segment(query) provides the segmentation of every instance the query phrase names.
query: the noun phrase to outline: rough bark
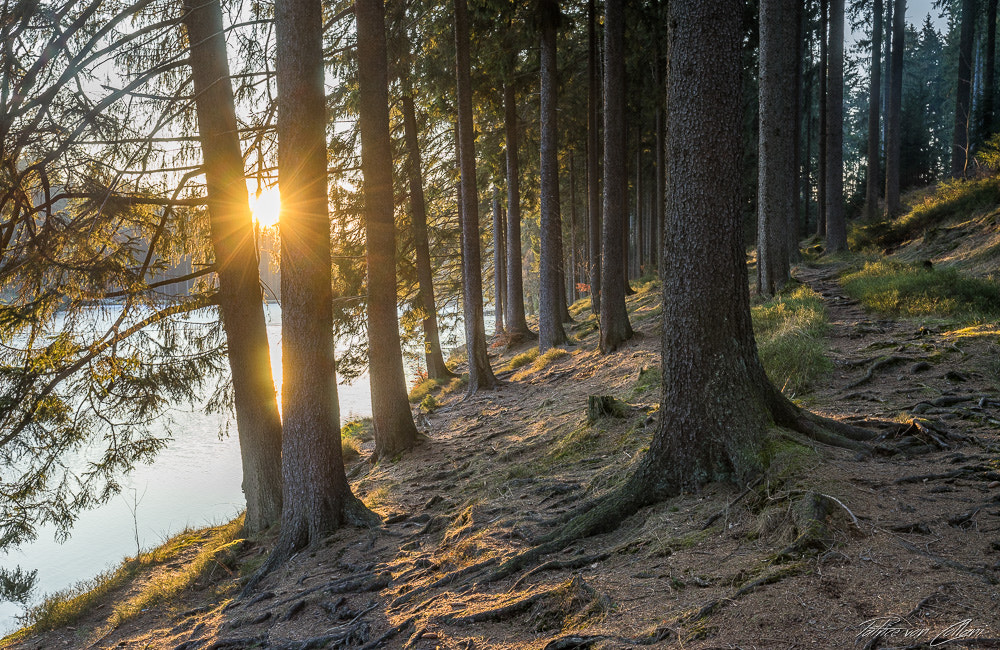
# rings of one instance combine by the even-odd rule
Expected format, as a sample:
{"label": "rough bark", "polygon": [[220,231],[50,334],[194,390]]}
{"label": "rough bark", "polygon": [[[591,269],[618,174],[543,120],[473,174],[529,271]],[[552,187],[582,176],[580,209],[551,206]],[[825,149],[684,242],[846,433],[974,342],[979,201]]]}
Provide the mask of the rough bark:
{"label": "rough bark", "polygon": [[827,252],[838,252],[847,248],[846,222],[843,189],[843,154],[844,120],[843,95],[844,91],[844,52],[845,0],[830,0],[827,101],[827,185],[826,190],[827,212]]}
{"label": "rough bark", "polygon": [[[624,78],[624,0],[607,0],[604,28],[605,48],[604,105],[604,141],[603,248],[600,323],[600,348],[603,353],[613,352],[633,335],[626,308],[625,295],[627,280],[625,265],[627,259],[625,233],[627,222],[625,189],[626,181]],[[617,250],[625,259],[613,255]]]}
{"label": "rough bark", "polygon": [[894,0],[893,11],[893,30],[892,34],[888,109],[885,119],[887,125],[886,142],[886,188],[885,193],[887,216],[893,216],[901,212],[902,206],[900,199],[901,139],[901,115],[906,1],[902,0]]}
{"label": "rough bark", "polygon": [[817,172],[816,178],[818,211],[817,226],[817,234],[825,237],[827,230],[827,161],[828,142],[827,138],[828,112],[828,70],[829,64],[827,32],[829,9],[829,0],[820,0],[820,23],[819,27],[820,49],[819,74],[819,126]]}
{"label": "rough bark", "polygon": [[601,239],[600,169],[599,165],[600,153],[599,96],[599,69],[597,48],[596,15],[594,0],[588,0],[587,10],[588,32],[588,72],[587,137],[587,184],[589,236],[589,280],[591,292],[591,310],[596,315],[600,314],[601,267],[602,269]]}
{"label": "rough bark", "polygon": [[566,342],[566,336],[562,326],[563,316],[560,295],[565,302],[565,290],[562,280],[562,231],[559,196],[557,120],[557,66],[556,37],[559,9],[557,0],[542,0],[539,5],[541,27],[540,50],[540,247],[539,351],[543,352]]}
{"label": "rough bark", "polygon": [[459,158],[461,173],[461,206],[463,311],[469,371],[469,393],[497,386],[497,381],[490,366],[487,353],[484,319],[479,222],[472,100],[469,23],[467,0],[454,0],[454,22],[456,45],[456,58]]}
{"label": "rough bark", "polygon": [[243,489],[247,504],[245,527],[249,533],[259,532],[279,521],[281,514],[281,424],[272,376],[253,226],[249,206],[224,34],[222,12],[219,0],[184,0],[184,22],[191,47],[190,63],[192,68],[199,133],[205,167],[210,227],[219,284],[218,299],[227,340],[243,474]]}
{"label": "rough bark", "polygon": [[494,238],[493,262],[494,268],[495,324],[495,332],[498,336],[504,332],[504,295],[506,278],[505,277],[505,238],[499,196],[495,188],[492,203],[492,218]]}
{"label": "rough bark", "polygon": [[951,177],[956,178],[964,178],[967,172],[970,150],[972,63],[976,4],[975,0],[962,0],[962,12],[960,34],[957,82],[951,165]]}
{"label": "rough bark", "polygon": [[795,98],[793,136],[793,149],[792,208],[788,215],[789,219],[785,238],[789,263],[793,264],[801,260],[800,244],[801,224],[801,197],[799,190],[802,158],[801,151],[801,136],[804,113],[803,108],[806,102],[806,95],[804,95],[803,68],[804,36],[807,29],[803,2],[796,2],[795,65],[794,69],[795,87]]}
{"label": "rough bark", "polygon": [[413,226],[419,301],[424,313],[422,322],[425,342],[424,349],[428,377],[432,379],[442,379],[455,376],[446,365],[441,348],[433,283],[433,274],[430,258],[425,198],[423,189],[422,166],[417,131],[417,123],[412,90],[407,76],[403,81],[403,92],[401,104],[404,124],[404,137],[407,154],[407,174],[410,188],[409,197],[411,220]]}
{"label": "rough bark", "polygon": [[872,221],[877,219],[879,211],[878,207],[880,184],[880,158],[879,154],[880,134],[881,72],[882,63],[881,59],[883,26],[883,0],[873,0],[872,55],[870,73],[868,118],[866,199],[864,213],[866,219]]}
{"label": "rough bark", "polygon": [[283,194],[280,235],[282,267],[281,282],[283,305],[282,331],[283,373],[282,405],[283,427],[282,464],[284,502],[280,537],[263,571],[274,567],[296,550],[322,539],[345,522],[370,523],[372,515],[352,493],[346,479],[342,455],[333,340],[331,270],[331,238],[327,196],[326,115],[322,45],[322,12],[320,0],[281,0],[275,5],[278,157],[279,181]]}
{"label": "rough bark", "polygon": [[511,82],[504,84],[504,123],[506,142],[507,203],[507,305],[506,322],[510,337],[522,337],[530,334],[525,317],[522,260],[518,146],[518,123],[515,90]]}
{"label": "rough bark", "polygon": [[758,242],[757,251],[758,291],[765,296],[772,296],[786,284],[790,275],[788,248],[788,223],[794,223],[793,202],[795,190],[795,125],[796,87],[787,81],[794,77],[797,64],[796,51],[798,24],[796,9],[799,0],[761,0],[760,9],[758,197]]}
{"label": "rough bark", "polygon": [[355,8],[358,42],[359,120],[365,207],[367,270],[367,316],[369,351],[369,372],[375,445],[374,458],[390,458],[415,445],[418,439],[407,396],[398,324],[395,261],[396,255],[392,155],[388,106],[388,82],[384,0],[356,0]]}
{"label": "rough bark", "polygon": [[996,88],[995,83],[996,40],[997,0],[987,0],[986,23],[986,43],[984,56],[983,81],[983,107],[981,121],[981,140],[986,141],[994,131],[995,118],[994,113]]}

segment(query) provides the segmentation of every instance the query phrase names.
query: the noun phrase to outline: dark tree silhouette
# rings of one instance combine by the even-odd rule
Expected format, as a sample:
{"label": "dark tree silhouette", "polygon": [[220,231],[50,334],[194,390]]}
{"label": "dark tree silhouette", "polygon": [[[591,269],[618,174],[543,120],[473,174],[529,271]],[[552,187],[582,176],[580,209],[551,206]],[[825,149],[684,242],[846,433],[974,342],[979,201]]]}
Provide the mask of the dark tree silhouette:
{"label": "dark tree silhouette", "polygon": [[996,54],[997,0],[987,0],[986,22],[985,26],[986,42],[984,55],[983,80],[983,100],[981,118],[981,137],[984,141],[994,132],[995,116],[995,64]]}
{"label": "dark tree silhouette", "polygon": [[956,178],[964,178],[967,172],[970,149],[972,64],[976,10],[976,0],[962,0],[961,7],[962,12],[958,53],[957,84],[951,164],[951,177]]}
{"label": "dark tree silhouette", "polygon": [[827,251],[834,252],[844,250],[847,245],[846,222],[844,209],[843,178],[844,169],[843,158],[844,116],[843,98],[844,88],[844,52],[845,0],[830,0],[827,99],[827,185],[826,189],[827,221]]}
{"label": "dark tree silhouette", "polygon": [[454,25],[456,44],[456,59],[458,118],[458,136],[461,189],[462,273],[463,305],[469,372],[469,392],[473,393],[480,389],[495,387],[498,383],[489,364],[487,353],[484,319],[479,220],[472,101],[469,20],[466,0],[454,0]]}
{"label": "dark tree silhouette", "polygon": [[625,303],[627,276],[625,263],[627,243],[625,236],[627,225],[625,127],[624,12],[623,0],[607,0],[605,8],[604,36],[605,40],[604,113],[604,153],[603,220],[600,322],[600,350],[605,353],[613,352],[633,335]]}
{"label": "dark tree silhouette", "polygon": [[893,28],[892,33],[888,107],[885,119],[886,125],[886,210],[889,217],[898,214],[902,209],[900,198],[901,137],[901,118],[905,22],[906,0],[894,0],[893,11]]}
{"label": "dark tree silhouette", "polygon": [[827,208],[828,124],[828,70],[829,66],[828,35],[829,0],[820,0],[819,38],[820,42],[819,80],[818,115],[819,128],[818,141],[817,178],[817,201],[818,205],[817,234],[824,237],[827,232]]}
{"label": "dark tree silhouette", "polygon": [[367,268],[367,316],[369,347],[369,372],[375,445],[374,458],[391,457],[416,444],[417,434],[407,396],[398,325],[395,262],[396,257],[392,154],[389,118],[387,56],[385,30],[384,0],[355,0],[358,46],[359,119],[365,210]]}
{"label": "dark tree silhouette", "polygon": [[[515,89],[510,79],[504,85],[504,125],[506,141],[507,207],[507,279],[506,322],[508,335],[514,341],[531,334],[526,322],[524,302],[521,235],[520,193],[518,149],[518,122]],[[512,60],[507,73],[512,76],[514,65]]]}
{"label": "dark tree silhouette", "polygon": [[867,155],[865,217],[870,220],[875,220],[878,215],[878,205],[880,190],[880,158],[879,154],[880,136],[881,72],[882,63],[881,59],[883,28],[883,0],[873,0],[872,53],[869,92]]}
{"label": "dark tree silhouette", "polygon": [[587,70],[588,88],[587,123],[587,199],[589,231],[588,245],[589,249],[589,279],[591,290],[591,309],[594,314],[600,315],[601,266],[602,268],[601,239],[600,169],[599,165],[600,153],[599,95],[600,89],[595,5],[594,0],[588,0],[587,11],[588,35],[588,66]]}

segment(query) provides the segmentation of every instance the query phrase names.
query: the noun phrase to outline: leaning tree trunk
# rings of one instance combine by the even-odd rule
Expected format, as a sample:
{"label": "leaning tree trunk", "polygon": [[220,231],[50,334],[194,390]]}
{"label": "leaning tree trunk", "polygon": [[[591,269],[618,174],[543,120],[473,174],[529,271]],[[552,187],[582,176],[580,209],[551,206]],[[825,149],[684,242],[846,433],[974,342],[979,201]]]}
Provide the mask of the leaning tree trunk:
{"label": "leaning tree trunk", "polygon": [[566,336],[562,326],[563,317],[560,295],[565,302],[565,290],[562,283],[562,231],[559,196],[558,157],[558,143],[556,118],[557,100],[556,35],[559,16],[559,8],[557,0],[542,0],[539,6],[541,29],[540,52],[540,251],[539,350],[543,352],[566,342]]}
{"label": "leaning tree trunk", "polygon": [[490,366],[487,352],[484,320],[479,221],[472,102],[469,21],[466,0],[455,0],[454,25],[455,23],[459,158],[461,173],[461,206],[463,306],[469,373],[469,393],[495,387],[498,383]]}
{"label": "leaning tree trunk", "polygon": [[512,84],[509,80],[504,86],[504,122],[506,142],[507,208],[507,307],[506,320],[508,333],[512,341],[530,334],[525,317],[522,260],[518,148],[518,125],[515,90]]}
{"label": "leaning tree trunk", "polygon": [[790,276],[788,241],[788,225],[795,222],[792,215],[795,189],[795,138],[797,94],[795,84],[788,82],[796,75],[798,20],[796,6],[800,0],[760,0],[759,91],[758,218],[758,245],[757,249],[758,291],[765,296],[773,296],[786,284]]}
{"label": "leaning tree trunk", "polygon": [[972,63],[976,4],[975,0],[962,0],[962,11],[959,52],[956,98],[951,165],[951,177],[962,178],[966,176],[969,159],[970,147]]}
{"label": "leaning tree trunk", "polygon": [[433,272],[431,267],[425,199],[422,184],[421,160],[417,132],[417,124],[412,90],[409,85],[409,77],[403,78],[403,94],[401,103],[404,126],[404,137],[407,153],[407,172],[410,189],[410,202],[411,220],[413,225],[419,300],[424,312],[423,324],[425,356],[428,377],[432,379],[442,379],[455,376],[446,365],[441,348],[433,283]]}
{"label": "leaning tree trunk", "polygon": [[844,81],[844,46],[845,0],[830,0],[830,14],[828,60],[827,117],[828,122],[827,143],[827,186],[826,190],[827,212],[827,252],[835,252],[845,250],[847,245],[846,222],[843,189],[843,160],[844,114],[843,103]]}
{"label": "leaning tree trunk", "polygon": [[591,295],[591,308],[594,315],[599,315],[601,303],[600,299],[602,258],[601,253],[601,225],[600,178],[599,160],[600,156],[599,117],[599,79],[595,7],[594,0],[588,0],[587,10],[588,32],[588,68],[587,141],[587,179],[588,219],[590,236],[588,240],[589,253],[589,279]]}
{"label": "leaning tree trunk", "polygon": [[320,0],[281,0],[275,5],[278,157],[280,186],[283,193],[281,230],[282,350],[283,379],[282,396],[283,435],[282,464],[284,502],[280,538],[261,572],[273,568],[298,549],[321,540],[345,522],[368,523],[373,515],[354,497],[345,476],[341,442],[333,340],[331,262],[331,236],[327,194],[326,113],[322,40],[322,9]]}
{"label": "leaning tree trunk", "polygon": [[247,504],[245,527],[249,533],[259,532],[278,522],[281,515],[281,424],[272,376],[253,227],[249,206],[224,34],[221,6],[218,0],[184,0],[184,20],[191,49],[190,60],[196,99],[196,108],[206,179],[210,227],[219,281],[218,299],[227,340],[243,474],[243,489]]}
{"label": "leaning tree trunk", "polygon": [[820,78],[818,103],[819,107],[818,159],[817,164],[817,199],[818,205],[817,234],[824,237],[827,232],[827,197],[828,136],[827,132],[828,126],[828,70],[829,64],[827,31],[829,8],[829,0],[820,0],[820,21],[819,26],[820,48],[819,74]]}
{"label": "leaning tree trunk", "polygon": [[883,0],[873,0],[872,52],[869,91],[867,172],[865,218],[871,222],[878,218],[878,208],[880,181],[879,130],[881,91],[881,58],[883,26]]}
{"label": "leaning tree trunk", "polygon": [[893,30],[892,34],[888,110],[885,119],[887,124],[886,145],[886,209],[888,217],[894,216],[902,211],[900,196],[901,140],[901,114],[906,0],[894,0],[893,15]]}
{"label": "leaning tree trunk", "polygon": [[395,261],[396,257],[392,153],[389,119],[387,57],[383,0],[355,0],[358,45],[359,119],[364,187],[368,291],[367,314],[369,349],[369,372],[375,445],[374,458],[390,458],[416,444],[418,437],[408,403],[398,324]]}

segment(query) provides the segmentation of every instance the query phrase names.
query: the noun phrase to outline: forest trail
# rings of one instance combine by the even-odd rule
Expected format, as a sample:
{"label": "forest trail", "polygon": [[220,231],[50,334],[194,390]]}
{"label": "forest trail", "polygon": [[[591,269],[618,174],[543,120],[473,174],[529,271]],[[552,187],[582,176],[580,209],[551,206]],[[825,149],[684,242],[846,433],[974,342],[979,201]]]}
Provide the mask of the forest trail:
{"label": "forest trail", "polygon": [[[990,330],[872,316],[845,294],[837,279],[842,267],[801,265],[794,275],[822,296],[830,323],[826,339],[834,369],[811,391],[797,398],[804,407],[841,420],[919,420],[921,425],[899,440],[882,440],[873,459],[778,435],[768,476],[749,490],[719,484],[642,510],[613,532],[578,542],[519,575],[496,583],[483,583],[480,568],[527,546],[574,507],[622,480],[653,434],[658,406],[659,291],[648,285],[629,301],[631,317],[639,335],[620,352],[605,358],[597,353],[593,318],[583,309],[570,329],[579,341],[563,352],[516,369],[507,367],[519,350],[495,350],[493,361],[505,386],[464,399],[461,389],[438,394],[439,407],[420,419],[427,441],[397,461],[351,466],[354,489],[384,520],[381,530],[342,529],[317,548],[294,557],[244,601],[231,601],[236,577],[258,565],[268,544],[251,541],[169,606],[155,606],[110,631],[100,608],[80,623],[27,640],[16,648],[307,648],[318,647],[446,649],[683,648],[884,648],[964,635],[976,639],[947,647],[1000,647],[1000,400],[995,369],[997,335]],[[803,511],[810,498],[825,504],[821,545],[807,553],[785,552],[805,530]],[[589,395],[612,395],[622,403],[618,415],[587,421]],[[874,629],[895,619],[914,636],[874,642]]]}

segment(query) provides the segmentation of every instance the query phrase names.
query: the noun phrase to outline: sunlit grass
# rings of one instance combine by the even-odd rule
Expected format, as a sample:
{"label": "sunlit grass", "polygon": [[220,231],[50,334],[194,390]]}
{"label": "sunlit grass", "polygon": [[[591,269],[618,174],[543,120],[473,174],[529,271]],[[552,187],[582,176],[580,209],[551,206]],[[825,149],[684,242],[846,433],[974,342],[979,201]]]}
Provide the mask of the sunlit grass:
{"label": "sunlit grass", "polygon": [[543,369],[555,361],[570,354],[568,351],[561,348],[551,348],[543,354],[537,355],[529,367],[517,372],[511,378],[516,381],[523,379],[533,373]]}
{"label": "sunlit grass", "polygon": [[976,322],[1000,318],[1000,286],[994,281],[967,277],[953,269],[926,268],[921,265],[882,260],[867,263],[858,271],[844,275],[840,281],[848,295],[860,301],[866,308],[883,314],[899,316],[934,316],[960,319],[965,322]]}
{"label": "sunlit grass", "polygon": [[432,392],[445,383],[446,380],[439,379],[426,378],[415,383],[409,393],[409,401],[416,404],[421,402]]}
{"label": "sunlit grass", "polygon": [[537,346],[528,350],[513,357],[508,363],[505,370],[515,370],[531,363],[537,359],[539,355],[539,349]]}
{"label": "sunlit grass", "polygon": [[753,323],[760,358],[771,381],[788,393],[801,393],[808,390],[817,380],[832,369],[832,363],[826,355],[826,345],[823,335],[827,327],[827,320],[821,297],[807,286],[801,285],[752,308]]}

